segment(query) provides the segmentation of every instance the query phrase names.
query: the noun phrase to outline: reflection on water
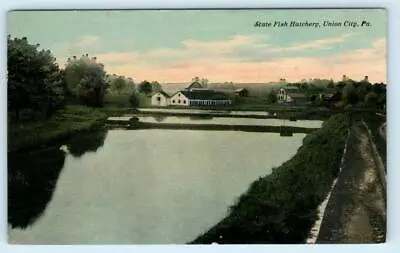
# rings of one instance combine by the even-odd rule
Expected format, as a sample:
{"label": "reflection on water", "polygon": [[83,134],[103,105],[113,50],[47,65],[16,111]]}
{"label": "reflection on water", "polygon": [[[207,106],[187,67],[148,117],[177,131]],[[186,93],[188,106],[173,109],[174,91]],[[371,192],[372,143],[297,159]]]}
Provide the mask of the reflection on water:
{"label": "reflection on water", "polygon": [[96,152],[96,151],[99,147],[103,146],[107,133],[107,129],[103,129],[101,130],[100,130],[85,134],[77,137],[68,142],[67,146],[69,151],[73,156],[78,157],[82,156],[85,152]]}
{"label": "reflection on water", "polygon": [[[9,243],[40,244],[138,244],[187,243],[208,229],[225,216],[228,209],[254,180],[271,172],[272,167],[279,165],[295,154],[305,135],[297,134],[290,138],[283,138],[276,134],[226,131],[156,130],[109,130],[105,138],[103,147],[79,156],[68,154],[65,159],[57,160],[47,167],[41,165],[43,161],[35,164],[30,156],[24,157],[26,167],[19,174],[14,170],[9,186],[12,193],[10,199],[10,222],[16,220],[16,216],[22,216],[39,205],[42,213],[54,190],[53,196],[42,217],[25,230],[15,228],[9,230]],[[86,137],[100,144],[103,135],[99,133],[99,137]],[[56,159],[54,155],[38,155],[42,159]],[[63,158],[64,154],[57,150],[56,153]],[[62,171],[57,182],[57,178],[61,167]],[[13,168],[22,168],[15,163]]]}
{"label": "reflection on water", "polygon": [[[13,227],[25,228],[35,222],[42,214],[52,197],[61,171],[65,162],[65,152],[58,147],[40,149],[33,151],[8,155],[8,223]],[[71,154],[76,157],[80,157],[87,152],[94,152],[103,145],[107,133],[106,129],[81,135],[68,143],[68,149]]]}
{"label": "reflection on water", "polygon": [[13,154],[8,156],[8,223],[13,227],[25,228],[33,223],[36,219],[40,217],[52,197],[59,175],[64,164],[65,153],[57,148],[51,148],[34,152],[19,154]]}

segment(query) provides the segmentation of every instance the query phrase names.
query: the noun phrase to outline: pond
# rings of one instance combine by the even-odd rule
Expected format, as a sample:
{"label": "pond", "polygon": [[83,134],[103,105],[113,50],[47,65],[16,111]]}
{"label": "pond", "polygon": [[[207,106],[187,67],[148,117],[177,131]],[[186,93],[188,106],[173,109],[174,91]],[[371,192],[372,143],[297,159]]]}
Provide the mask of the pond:
{"label": "pond", "polygon": [[276,133],[256,133],[252,132],[173,130],[158,129],[142,130],[105,129],[78,137],[60,147],[34,151],[9,157],[9,203],[8,207],[9,219],[9,242],[26,244],[184,244],[194,239],[226,216],[228,209],[256,178],[271,174],[272,169],[293,156],[301,145],[305,134],[295,134],[291,137],[281,137]]}

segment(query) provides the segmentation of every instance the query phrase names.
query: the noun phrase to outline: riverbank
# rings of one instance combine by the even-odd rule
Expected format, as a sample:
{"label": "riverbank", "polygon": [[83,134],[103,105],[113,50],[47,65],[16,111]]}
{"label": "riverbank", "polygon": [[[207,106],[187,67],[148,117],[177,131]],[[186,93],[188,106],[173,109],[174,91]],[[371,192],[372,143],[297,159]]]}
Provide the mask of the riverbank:
{"label": "riverbank", "polygon": [[8,152],[14,152],[23,151],[38,147],[50,146],[59,143],[64,140],[66,140],[80,133],[88,131],[103,126],[108,116],[119,115],[128,112],[126,109],[103,109],[91,108],[80,106],[70,106],[55,113],[50,119],[33,122],[8,124]]}
{"label": "riverbank", "polygon": [[317,209],[328,193],[333,181],[337,176],[349,126],[349,118],[343,114],[336,114],[324,123],[322,128],[312,133],[305,138],[302,145],[294,157],[277,168],[274,168],[271,175],[260,178],[251,185],[246,193],[239,197],[237,202],[230,209],[227,217],[190,243],[195,244],[209,244],[214,242],[224,244],[279,243],[304,243],[317,216]]}

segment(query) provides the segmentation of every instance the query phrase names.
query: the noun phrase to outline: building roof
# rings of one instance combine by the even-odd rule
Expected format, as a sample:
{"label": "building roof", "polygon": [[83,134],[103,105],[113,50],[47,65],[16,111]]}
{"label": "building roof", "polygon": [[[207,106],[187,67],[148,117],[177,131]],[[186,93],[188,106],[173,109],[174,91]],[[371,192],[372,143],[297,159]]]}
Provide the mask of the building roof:
{"label": "building roof", "polygon": [[158,94],[156,93],[160,93],[167,97],[170,97],[170,95],[165,92],[166,91],[161,90],[159,91],[158,91],[154,94],[152,95]]}
{"label": "building roof", "polygon": [[196,82],[192,82],[186,89],[202,88],[204,88],[199,82],[195,81]]}
{"label": "building roof", "polygon": [[190,90],[179,91],[189,99],[194,100],[229,100],[229,97],[224,93],[211,90],[194,90],[188,91]]}

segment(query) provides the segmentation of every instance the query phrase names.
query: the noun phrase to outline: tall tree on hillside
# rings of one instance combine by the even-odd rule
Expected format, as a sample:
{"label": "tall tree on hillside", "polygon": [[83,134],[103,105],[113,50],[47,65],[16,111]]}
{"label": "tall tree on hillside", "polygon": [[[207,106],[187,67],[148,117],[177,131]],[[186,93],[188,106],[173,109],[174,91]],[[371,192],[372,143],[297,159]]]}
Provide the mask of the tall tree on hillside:
{"label": "tall tree on hillside", "polygon": [[8,109],[15,112],[16,120],[19,120],[20,109],[29,108],[33,110],[33,116],[38,111],[44,112],[49,118],[54,110],[61,106],[64,101],[60,70],[52,53],[48,50],[39,50],[39,44],[34,45],[30,45],[26,37],[20,38],[12,38],[8,35],[7,58],[7,75],[8,97]]}
{"label": "tall tree on hillside", "polygon": [[65,70],[66,85],[69,93],[75,95],[85,104],[89,106],[102,106],[106,85],[107,87],[106,77],[106,73],[104,70],[104,65],[96,62],[96,57],[89,59],[87,55],[77,59],[75,55],[72,60],[69,58],[66,65]]}

